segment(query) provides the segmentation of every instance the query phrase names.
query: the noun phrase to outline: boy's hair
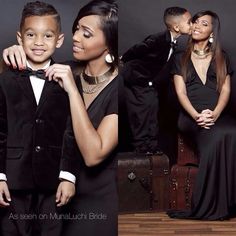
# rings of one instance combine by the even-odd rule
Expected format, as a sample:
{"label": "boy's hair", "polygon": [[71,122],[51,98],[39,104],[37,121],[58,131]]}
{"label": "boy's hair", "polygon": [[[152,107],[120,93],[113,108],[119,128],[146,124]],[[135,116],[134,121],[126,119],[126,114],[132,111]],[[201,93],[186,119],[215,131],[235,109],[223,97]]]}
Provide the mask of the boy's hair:
{"label": "boy's hair", "polygon": [[22,29],[26,18],[32,16],[54,16],[57,23],[59,32],[61,31],[61,21],[60,16],[56,9],[51,5],[47,3],[39,1],[34,1],[36,2],[29,2],[25,5],[23,10],[22,13],[20,25],[20,29]]}
{"label": "boy's hair", "polygon": [[170,28],[172,25],[172,21],[173,17],[176,17],[181,16],[187,12],[187,9],[179,7],[170,7],[165,10],[163,20],[164,18],[164,23],[166,24],[167,28]]}

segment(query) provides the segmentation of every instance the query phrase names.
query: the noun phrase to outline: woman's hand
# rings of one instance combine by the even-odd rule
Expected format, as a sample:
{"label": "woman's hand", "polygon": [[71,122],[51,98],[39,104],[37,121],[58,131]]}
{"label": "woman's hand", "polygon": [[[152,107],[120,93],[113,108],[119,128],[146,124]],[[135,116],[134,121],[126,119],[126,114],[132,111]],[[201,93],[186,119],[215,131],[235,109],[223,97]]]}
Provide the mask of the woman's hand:
{"label": "woman's hand", "polygon": [[214,125],[216,120],[214,116],[215,116],[213,111],[209,110],[211,109],[206,109],[201,112],[196,120],[197,124],[203,128],[208,129],[209,129],[211,128],[209,127]]}
{"label": "woman's hand", "polygon": [[59,84],[69,95],[74,92],[76,92],[78,91],[70,66],[61,64],[53,64],[53,65],[46,69],[46,77],[48,77],[49,81],[53,80],[59,83]]}
{"label": "woman's hand", "polygon": [[3,59],[6,64],[6,65],[11,66],[15,69],[18,67],[20,71],[26,68],[26,55],[22,46],[18,45],[14,45],[12,46],[7,48],[3,50]]}

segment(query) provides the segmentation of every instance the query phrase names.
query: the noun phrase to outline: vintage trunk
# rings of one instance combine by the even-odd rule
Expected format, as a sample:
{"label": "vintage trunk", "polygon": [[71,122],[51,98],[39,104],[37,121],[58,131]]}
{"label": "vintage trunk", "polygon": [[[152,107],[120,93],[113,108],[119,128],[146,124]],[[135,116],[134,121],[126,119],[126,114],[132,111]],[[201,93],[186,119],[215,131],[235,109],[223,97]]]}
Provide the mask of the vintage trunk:
{"label": "vintage trunk", "polygon": [[168,208],[169,168],[169,158],[165,155],[149,155],[133,153],[124,153],[118,153],[118,181],[119,203],[119,212],[143,212],[157,210],[164,210]]}
{"label": "vintage trunk", "polygon": [[194,166],[181,166],[177,164],[173,166],[172,166],[171,170],[170,179],[170,208],[179,210],[184,209],[189,209],[191,206],[191,200],[194,184],[198,170],[198,167]]}
{"label": "vintage trunk", "polygon": [[178,155],[177,164],[181,165],[185,165],[192,164],[197,165],[198,163],[198,159],[194,149],[194,147],[190,140],[189,140],[186,138],[181,134],[179,134],[178,137]]}

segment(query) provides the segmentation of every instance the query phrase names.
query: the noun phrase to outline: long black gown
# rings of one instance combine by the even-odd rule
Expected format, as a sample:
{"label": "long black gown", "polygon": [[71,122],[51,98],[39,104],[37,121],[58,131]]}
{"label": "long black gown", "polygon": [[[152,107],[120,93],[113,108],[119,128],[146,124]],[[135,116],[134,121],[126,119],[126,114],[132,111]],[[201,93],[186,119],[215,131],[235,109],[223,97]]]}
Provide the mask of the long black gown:
{"label": "long black gown", "polygon": [[[117,162],[115,156],[116,151],[114,151],[100,164],[94,167],[86,167],[83,158],[78,149],[76,144],[71,125],[71,123],[65,133],[63,152],[63,160],[65,163],[67,158],[73,158],[75,171],[77,170],[77,176],[76,194],[66,209],[64,217],[64,229],[62,235],[69,236],[92,236],[96,235],[111,236],[117,236],[118,212],[118,201],[116,181],[116,172]],[[100,93],[90,105],[87,110],[90,119],[95,129],[97,129],[103,118],[110,114],[118,114],[118,77],[110,82]]]}
{"label": "long black gown", "polygon": [[[192,139],[196,147],[199,160],[199,170],[194,187],[192,199],[192,206],[190,211],[175,211],[171,210],[166,213],[171,217],[176,218],[185,218],[211,220],[215,220],[228,218],[233,212],[234,207],[236,203],[236,120],[228,115],[222,113],[220,117],[216,122],[209,130],[197,126],[196,123],[186,112],[182,111],[179,117],[178,126],[180,131]],[[203,84],[197,73],[191,60],[188,65],[188,74],[186,82],[187,95],[191,103],[196,110],[200,112],[204,109],[214,109],[217,103],[219,96],[217,89],[217,84],[215,68],[215,64],[212,60],[208,69],[206,83]],[[181,62],[182,54],[176,55],[173,70],[173,74],[182,75],[181,70]],[[229,63],[226,56],[227,75],[232,73]]]}

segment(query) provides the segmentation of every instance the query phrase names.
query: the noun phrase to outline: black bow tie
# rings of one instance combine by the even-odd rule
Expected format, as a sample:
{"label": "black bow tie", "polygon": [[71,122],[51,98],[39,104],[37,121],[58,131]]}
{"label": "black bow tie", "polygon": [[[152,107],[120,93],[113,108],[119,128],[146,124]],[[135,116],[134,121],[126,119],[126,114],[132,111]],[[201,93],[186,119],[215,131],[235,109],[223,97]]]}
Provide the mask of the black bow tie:
{"label": "black bow tie", "polygon": [[31,68],[27,68],[24,72],[25,75],[28,76],[36,76],[38,78],[45,80],[46,76],[45,78],[45,71],[43,69],[37,70],[32,70]]}
{"label": "black bow tie", "polygon": [[177,42],[172,41],[171,43],[170,41],[170,46],[173,50],[176,49],[177,45]]}

